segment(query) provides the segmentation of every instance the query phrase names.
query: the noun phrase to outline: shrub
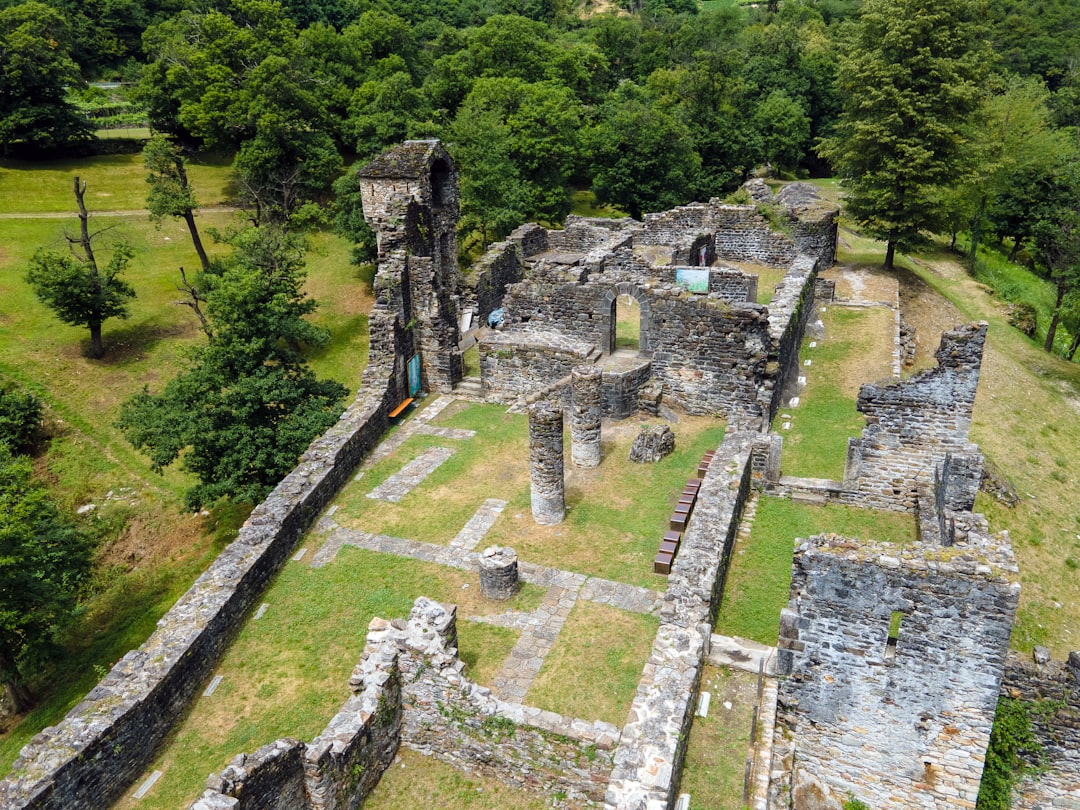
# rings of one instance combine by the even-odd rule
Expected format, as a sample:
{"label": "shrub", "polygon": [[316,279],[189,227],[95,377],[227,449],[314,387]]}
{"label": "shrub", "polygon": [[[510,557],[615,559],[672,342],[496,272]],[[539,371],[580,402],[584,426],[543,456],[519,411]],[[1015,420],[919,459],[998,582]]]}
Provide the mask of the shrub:
{"label": "shrub", "polygon": [[1018,329],[1030,338],[1034,338],[1037,330],[1037,311],[1034,305],[1026,301],[1021,301],[1014,304],[1009,307],[1008,318],[1010,324]]}
{"label": "shrub", "polygon": [[13,386],[0,387],[0,443],[6,444],[13,452],[27,452],[33,449],[40,437],[43,414],[42,403],[33,394],[20,390]]}

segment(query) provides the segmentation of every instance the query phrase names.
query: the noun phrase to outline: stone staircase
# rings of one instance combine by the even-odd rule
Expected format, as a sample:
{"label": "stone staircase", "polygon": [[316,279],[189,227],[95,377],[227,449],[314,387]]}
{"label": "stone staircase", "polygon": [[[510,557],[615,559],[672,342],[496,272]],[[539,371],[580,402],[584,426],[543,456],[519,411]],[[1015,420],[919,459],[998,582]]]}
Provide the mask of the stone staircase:
{"label": "stone staircase", "polygon": [[485,400],[482,388],[481,379],[478,377],[465,377],[453,388],[453,394],[460,398],[480,402]]}

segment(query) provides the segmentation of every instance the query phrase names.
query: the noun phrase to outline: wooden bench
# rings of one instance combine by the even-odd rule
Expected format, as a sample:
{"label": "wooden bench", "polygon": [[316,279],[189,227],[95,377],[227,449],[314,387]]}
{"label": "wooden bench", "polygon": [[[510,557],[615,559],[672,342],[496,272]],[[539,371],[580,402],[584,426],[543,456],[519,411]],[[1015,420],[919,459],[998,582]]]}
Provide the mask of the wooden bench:
{"label": "wooden bench", "polygon": [[389,413],[389,418],[393,419],[400,415],[409,405],[413,403],[414,399],[415,398],[409,397],[402,402]]}

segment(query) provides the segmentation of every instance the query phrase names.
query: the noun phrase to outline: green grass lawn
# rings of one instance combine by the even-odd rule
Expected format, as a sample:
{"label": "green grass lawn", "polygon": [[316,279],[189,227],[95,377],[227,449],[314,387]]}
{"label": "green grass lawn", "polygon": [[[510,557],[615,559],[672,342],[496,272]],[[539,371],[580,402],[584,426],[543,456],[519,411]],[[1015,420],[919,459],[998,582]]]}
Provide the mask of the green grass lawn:
{"label": "green grass lawn", "polygon": [[655,464],[636,464],[628,461],[629,448],[637,431],[636,423],[627,423],[619,433],[602,439],[602,460],[599,467],[589,470],[576,469],[569,462],[569,448],[565,449],[567,514],[563,523],[552,526],[538,526],[532,517],[527,475],[527,437],[523,427],[518,452],[511,460],[522,476],[520,487],[500,495],[510,502],[486,538],[487,543],[515,547],[521,559],[659,590],[666,588],[666,578],[652,572],[652,562],[677,497],[687,479],[693,475],[704,452],[720,445],[725,426],[716,420],[685,417],[672,426],[676,434],[676,451]]}
{"label": "green grass lawn", "polygon": [[[87,183],[86,203],[90,210],[108,211],[144,209],[148,186],[141,153],[135,153],[29,162],[6,159],[0,161],[0,214],[29,213],[72,212],[73,216],[76,209],[72,185],[75,175]],[[237,190],[231,169],[231,157],[217,154],[199,155],[189,163],[189,179],[201,206],[229,205],[235,201]]]}
{"label": "green grass lawn", "polygon": [[[374,616],[390,619],[407,616],[417,595],[459,604],[459,645],[468,676],[487,684],[517,641],[516,631],[465,620],[465,616],[519,608],[534,600],[534,593],[524,593],[504,604],[483,601],[472,574],[431,564],[345,547],[333,562],[318,570],[296,562],[288,562],[261,600],[270,605],[262,619],[249,619],[215,671],[224,678],[212,697],[200,697],[146,772],[161,770],[164,775],[143,800],[123,799],[116,808],[184,808],[198,796],[209,773],[220,770],[236,754],[250,752],[284,735],[309,741],[320,732],[348,696],[348,679],[364,647],[367,625]],[[322,539],[311,535],[304,545],[315,548]]]}
{"label": "green grass lawn", "polygon": [[710,708],[707,718],[694,717],[679,792],[691,794],[692,807],[710,810],[743,810],[743,786],[745,763],[750,750],[750,736],[757,677],[753,674],[705,665],[702,675],[701,691],[711,694]]}
{"label": "green grass lawn", "polygon": [[[890,374],[893,313],[885,309],[846,309],[831,305],[822,318],[825,325],[825,336],[812,348],[810,339],[804,340],[800,353],[800,372],[807,376],[807,387],[801,392],[799,407],[784,409],[774,421],[774,430],[779,430],[784,422],[790,422],[790,431],[780,430],[783,440],[783,473],[788,475],[839,480],[843,478],[849,437],[860,436],[866,418],[856,410],[858,388],[862,383],[880,381]],[[813,364],[808,367],[803,364],[807,359]]]}
{"label": "green grass lawn", "polygon": [[819,506],[795,503],[787,499],[762,497],[759,501],[749,540],[739,537],[733,554],[715,627],[716,633],[744,638],[772,646],[777,643],[780,612],[788,603],[795,539],[831,532],[854,538],[902,544],[913,542],[916,535],[915,518],[908,514],[868,510],[838,505]]}
{"label": "green grass lawn", "polygon": [[608,606],[577,600],[553,647],[526,696],[525,703],[571,717],[609,722],[620,728],[624,725],[660,622],[656,617],[632,613]]}

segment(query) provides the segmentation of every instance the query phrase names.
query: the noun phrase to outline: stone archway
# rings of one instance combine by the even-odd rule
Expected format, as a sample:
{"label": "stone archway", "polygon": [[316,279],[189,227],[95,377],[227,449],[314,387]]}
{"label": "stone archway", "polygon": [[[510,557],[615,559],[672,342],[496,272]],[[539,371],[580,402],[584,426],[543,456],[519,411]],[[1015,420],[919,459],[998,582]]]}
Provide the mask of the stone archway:
{"label": "stone archway", "polygon": [[653,348],[651,332],[651,309],[649,299],[640,288],[633,284],[625,282],[619,282],[611,289],[604,291],[601,315],[606,323],[602,335],[602,350],[604,354],[610,354],[616,350],[616,328],[618,297],[625,295],[634,299],[638,305],[640,312],[638,351],[641,355],[651,356]]}

